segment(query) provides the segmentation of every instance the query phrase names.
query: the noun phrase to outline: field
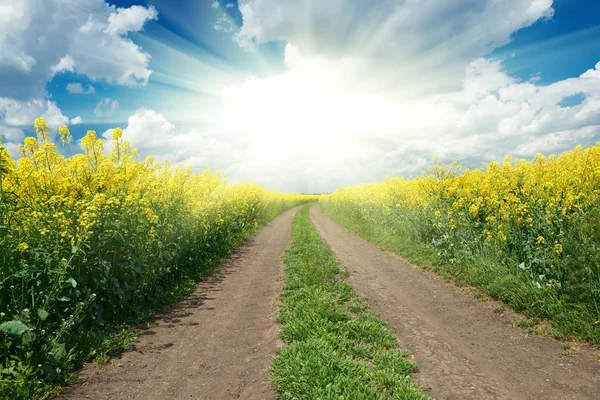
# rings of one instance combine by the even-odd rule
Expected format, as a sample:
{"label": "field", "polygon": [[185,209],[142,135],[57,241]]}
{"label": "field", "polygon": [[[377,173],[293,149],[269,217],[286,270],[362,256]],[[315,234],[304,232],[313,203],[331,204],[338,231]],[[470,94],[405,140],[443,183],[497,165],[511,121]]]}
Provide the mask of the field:
{"label": "field", "polygon": [[349,188],[341,188],[324,199],[323,208],[328,215],[363,237],[452,279],[461,284],[482,288],[490,294],[531,317],[547,319],[553,323],[552,334],[563,339],[584,339],[600,345],[600,144],[583,149],[579,147],[557,156],[538,155],[533,161],[505,159],[503,163],[493,163],[481,169],[462,171],[459,165],[434,165],[428,173],[417,179],[389,178],[380,183]]}
{"label": "field", "polygon": [[[251,235],[256,229],[287,209],[314,198],[267,191],[254,184],[229,185],[218,172],[206,171],[194,174],[188,169],[157,163],[152,158],[140,159],[118,129],[113,132],[112,151],[106,156],[103,142],[90,130],[80,143],[84,153],[64,157],[50,138],[48,127],[43,119],[36,119],[35,126],[37,137],[24,139],[19,160],[12,160],[4,147],[0,147],[0,357],[0,393],[27,398],[48,391],[54,384],[70,379],[72,368],[85,360],[106,358],[105,354],[126,344],[131,338],[128,326],[149,317],[153,309],[169,303],[191,291],[198,279],[234,247]],[[60,127],[60,138],[67,154],[71,154],[71,137],[67,127]]]}
{"label": "field", "polygon": [[[189,169],[140,157],[115,128],[110,152],[92,130],[80,142],[82,151],[73,151],[69,129],[60,127],[61,150],[54,143],[44,119],[35,120],[36,137],[25,138],[16,161],[0,146],[0,398],[44,398],[61,392],[67,398],[190,397],[312,399],[421,399],[435,397],[475,398],[529,396],[533,399],[551,392],[564,397],[575,393],[581,398],[593,398],[597,385],[600,337],[600,145],[527,161],[510,159],[475,170],[435,164],[428,172],[413,180],[391,177],[380,183],[340,189],[328,195],[299,195],[268,191],[255,184],[229,184],[219,172],[194,173]],[[432,272],[425,272],[373,245],[400,255]],[[469,294],[462,293],[457,286],[467,286]]]}

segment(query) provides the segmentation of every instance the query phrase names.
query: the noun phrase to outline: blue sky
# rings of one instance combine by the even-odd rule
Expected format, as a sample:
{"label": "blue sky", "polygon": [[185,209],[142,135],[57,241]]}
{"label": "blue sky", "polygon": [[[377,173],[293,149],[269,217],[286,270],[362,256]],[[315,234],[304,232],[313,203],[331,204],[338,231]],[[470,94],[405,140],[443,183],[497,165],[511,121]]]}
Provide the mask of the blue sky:
{"label": "blue sky", "polygon": [[140,153],[156,155],[158,159],[191,165],[198,171],[208,165],[224,171],[231,181],[254,181],[272,189],[287,191],[329,191],[337,187],[381,180],[387,174],[417,176],[436,156],[445,162],[456,160],[471,168],[510,154],[530,159],[536,152],[553,153],[570,149],[577,144],[592,145],[600,138],[600,3],[593,0],[485,0],[375,0],[368,2],[357,0],[318,2],[306,0],[183,0],[121,1],[89,0],[67,1],[49,0],[33,7],[34,0],[0,0],[0,137],[15,156],[18,143],[30,133],[34,116],[45,116],[53,128],[66,123],[78,139],[90,128],[109,138],[111,128],[121,127]]}

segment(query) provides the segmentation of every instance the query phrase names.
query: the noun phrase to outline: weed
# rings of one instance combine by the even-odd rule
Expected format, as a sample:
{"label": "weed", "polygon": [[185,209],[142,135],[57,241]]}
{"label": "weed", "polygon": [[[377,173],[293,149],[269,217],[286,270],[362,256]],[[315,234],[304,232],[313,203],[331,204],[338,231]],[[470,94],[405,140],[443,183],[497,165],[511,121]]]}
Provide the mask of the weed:
{"label": "weed", "polygon": [[516,326],[522,328],[532,328],[539,324],[540,320],[537,318],[518,318],[515,323]]}
{"label": "weed", "polygon": [[471,292],[474,297],[481,302],[483,302],[485,303],[490,301],[490,299],[481,289],[477,288],[471,288]]}
{"label": "weed", "polygon": [[575,357],[577,354],[577,349],[568,344],[564,344],[562,347],[563,351],[562,350],[562,355],[569,357]]}
{"label": "weed", "polygon": [[497,305],[493,307],[493,312],[499,314],[500,314],[504,313],[505,309],[504,307],[500,305]]}

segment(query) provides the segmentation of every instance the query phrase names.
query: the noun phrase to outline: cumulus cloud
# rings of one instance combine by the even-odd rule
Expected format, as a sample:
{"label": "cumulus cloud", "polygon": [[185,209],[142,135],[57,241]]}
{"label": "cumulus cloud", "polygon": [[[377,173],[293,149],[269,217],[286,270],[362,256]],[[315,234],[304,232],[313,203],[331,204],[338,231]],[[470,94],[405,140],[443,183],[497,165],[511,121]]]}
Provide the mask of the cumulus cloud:
{"label": "cumulus cloud", "polygon": [[70,125],[77,125],[82,123],[83,121],[81,117],[80,116],[76,116],[70,120]]}
{"label": "cumulus cloud", "polygon": [[108,20],[108,25],[106,29],[106,32],[112,35],[124,35],[130,32],[140,31],[148,20],[156,20],[158,16],[158,12],[153,6],[145,7],[135,5],[128,8],[118,8],[116,13],[111,13]]}
{"label": "cumulus cloud", "polygon": [[307,56],[318,55],[352,65],[356,81],[373,90],[388,91],[392,87],[400,89],[405,97],[460,89],[462,75],[467,64],[509,42],[512,34],[519,29],[532,25],[536,20],[553,16],[552,0],[455,0],[380,0],[375,3],[358,0],[336,0],[316,2],[308,0],[240,0],[239,5],[244,23],[236,37],[240,45],[249,49],[271,41],[285,41],[296,46]]}
{"label": "cumulus cloud", "polygon": [[43,117],[51,129],[51,135],[55,135],[57,128],[61,125],[67,125],[69,120],[60,110],[54,102],[48,100],[40,99],[24,102],[18,101],[10,98],[0,97],[0,136],[3,140],[3,145],[6,145],[13,157],[17,157],[18,153],[18,145],[25,137],[25,129],[32,129],[35,118]]}
{"label": "cumulus cloud", "polygon": [[[136,113],[128,118],[127,126],[123,130],[123,138],[129,141],[133,147],[138,149],[141,156],[153,155],[158,162],[167,160],[174,164],[179,164],[193,166],[196,170],[201,171],[207,166],[226,169],[224,167],[234,165],[242,156],[243,143],[230,141],[219,132],[200,132],[197,128],[183,129],[178,129],[175,124],[169,122],[165,116],[151,109],[139,108]],[[106,151],[111,151],[112,129],[103,132],[103,136],[107,141]]]}
{"label": "cumulus cloud", "polygon": [[57,64],[51,67],[51,72],[52,70],[53,75],[67,71],[72,72],[74,71],[75,62],[71,56],[67,55],[67,56],[61,58]]}
{"label": "cumulus cloud", "polygon": [[92,85],[87,85],[87,89],[84,89],[83,85],[80,83],[68,83],[66,87],[66,89],[69,93],[74,94],[93,94],[95,93],[95,89]]}
{"label": "cumulus cloud", "polygon": [[93,112],[96,117],[101,117],[104,115],[110,115],[114,113],[119,106],[119,102],[116,100],[112,100],[109,98],[104,98],[98,102]]}
{"label": "cumulus cloud", "polygon": [[126,85],[146,84],[152,72],[148,68],[149,55],[127,37],[127,33],[140,30],[148,20],[156,19],[157,13],[153,6],[143,7],[117,8],[106,3],[102,0],[82,0],[77,2],[57,0],[21,0],[2,4],[0,15],[0,74],[2,81],[0,88],[0,97],[6,97],[21,101],[30,101],[45,97],[45,85],[54,75],[67,71],[88,75],[91,79],[105,79],[110,82]]}
{"label": "cumulus cloud", "polygon": [[10,127],[32,127],[36,117],[43,117],[51,129],[68,123],[68,118],[63,115],[55,102],[47,100],[36,100],[28,102],[20,102],[13,99],[5,98],[0,98],[0,114],[3,124]]}

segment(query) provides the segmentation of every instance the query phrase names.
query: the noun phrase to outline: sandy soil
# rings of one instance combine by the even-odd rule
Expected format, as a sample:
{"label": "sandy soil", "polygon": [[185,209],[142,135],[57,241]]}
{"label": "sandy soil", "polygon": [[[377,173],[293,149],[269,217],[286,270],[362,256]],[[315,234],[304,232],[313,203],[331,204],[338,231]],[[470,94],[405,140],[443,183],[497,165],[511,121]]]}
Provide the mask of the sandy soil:
{"label": "sandy soil", "polygon": [[323,237],[350,272],[349,282],[360,295],[366,296],[372,309],[388,320],[401,346],[413,352],[422,371],[417,375],[420,385],[432,387],[430,394],[439,399],[600,399],[600,364],[591,346],[581,346],[576,357],[564,357],[561,342],[550,338],[526,334],[525,330],[514,327],[511,318],[493,313],[490,306],[462,293],[457,287],[445,282],[392,254],[384,251],[349,232],[322,214],[317,205],[311,209],[311,217]]}
{"label": "sandy soil", "polygon": [[199,284],[195,292],[173,308],[158,315],[154,327],[139,337],[135,344],[135,350],[123,354],[104,366],[88,365],[83,369],[79,380],[63,391],[62,398],[69,399],[212,399],[271,399],[275,396],[269,386],[269,365],[279,346],[278,327],[274,321],[277,314],[277,300],[282,287],[283,267],[281,259],[290,239],[291,223],[296,210],[290,210],[264,227],[230,256],[211,277]]}

